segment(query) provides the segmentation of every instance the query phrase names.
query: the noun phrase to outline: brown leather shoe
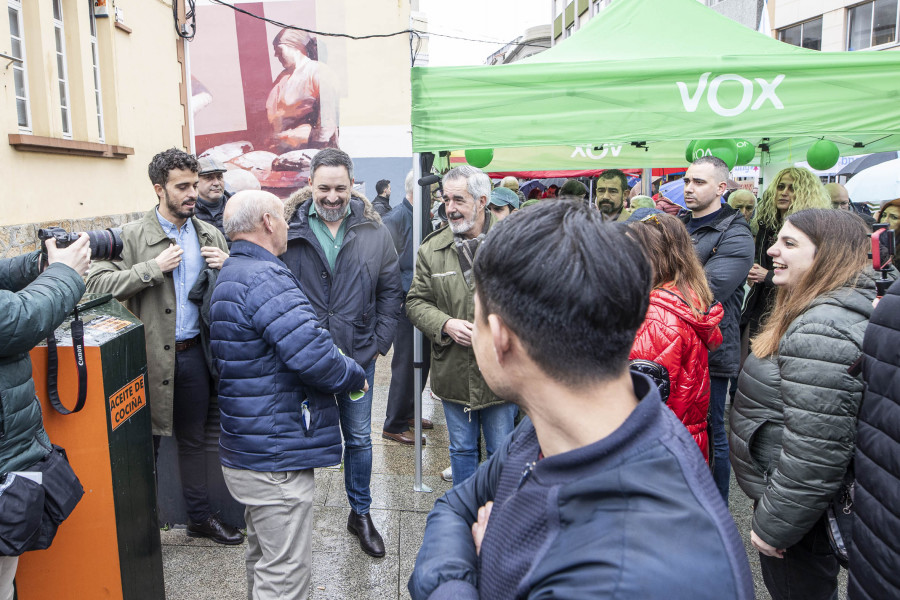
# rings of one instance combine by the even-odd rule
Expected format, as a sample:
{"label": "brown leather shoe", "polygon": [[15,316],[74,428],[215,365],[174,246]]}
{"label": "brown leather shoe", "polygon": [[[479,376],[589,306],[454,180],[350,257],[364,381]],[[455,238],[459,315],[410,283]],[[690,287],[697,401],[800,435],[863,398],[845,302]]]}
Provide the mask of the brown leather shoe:
{"label": "brown leather shoe", "polygon": [[[423,418],[421,419],[422,425],[422,429],[433,429],[434,427],[433,422],[427,419]],[[410,429],[414,429],[415,423],[414,419],[409,419],[407,422],[410,428]]]}
{"label": "brown leather shoe", "polygon": [[[383,431],[382,436],[383,438],[395,441],[407,445],[414,445],[415,441],[413,432],[409,431],[398,433],[394,433]],[[426,445],[426,439],[424,435],[422,437],[422,445]]]}

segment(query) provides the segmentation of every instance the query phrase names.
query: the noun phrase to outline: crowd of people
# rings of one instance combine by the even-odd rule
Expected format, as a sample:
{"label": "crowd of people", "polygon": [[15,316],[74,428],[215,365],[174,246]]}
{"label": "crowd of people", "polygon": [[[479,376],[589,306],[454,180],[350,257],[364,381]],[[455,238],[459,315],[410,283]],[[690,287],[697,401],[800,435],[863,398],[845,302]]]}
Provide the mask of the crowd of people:
{"label": "crowd of people", "polygon": [[[349,508],[347,529],[372,558],[385,556],[385,545],[371,518],[372,402],[376,359],[395,349],[383,436],[399,444],[414,445],[413,329],[425,334],[431,391],[440,399],[448,429],[451,490],[435,502],[408,588],[413,598],[603,597],[754,598],[748,559],[728,508],[731,467],[753,510],[750,542],[758,552],[765,585],[773,599],[836,598],[840,565],[850,565],[853,598],[888,598],[900,593],[896,564],[899,418],[894,381],[900,367],[896,286],[884,294],[896,271],[874,271],[868,259],[872,223],[900,224],[900,199],[889,199],[869,220],[838,185],[825,186],[807,169],[780,170],[758,201],[750,191],[726,192],[729,170],[717,157],[700,157],[685,171],[683,209],[661,195],[631,197],[625,172],[603,172],[592,187],[571,179],[542,199],[525,197],[514,177],[495,186],[480,169],[460,165],[443,174],[437,193],[439,225],[413,253],[413,174],[406,176],[403,201],[392,207],[390,181],[379,181],[374,203],[354,189],[353,160],[338,148],[324,148],[311,160],[310,184],[284,201],[264,191],[224,192],[221,163],[173,149],[155,155],[148,171],[159,204],[122,229],[122,259],[88,263],[86,237],[62,251],[49,242],[46,266],[33,254],[0,262],[0,392],[3,402],[0,472],[23,470],[49,452],[27,359],[27,349],[59,324],[84,290],[111,293],[145,323],[154,452],[162,436],[175,435],[189,534],[224,544],[244,544],[244,534],[210,511],[202,445],[210,398],[217,396],[221,416],[220,457],[227,490],[245,507],[248,598],[304,598],[309,592],[315,468],[342,463]],[[10,597],[16,557],[0,557],[0,599]],[[858,514],[852,537],[832,511]],[[730,434],[724,424],[731,395]]]}

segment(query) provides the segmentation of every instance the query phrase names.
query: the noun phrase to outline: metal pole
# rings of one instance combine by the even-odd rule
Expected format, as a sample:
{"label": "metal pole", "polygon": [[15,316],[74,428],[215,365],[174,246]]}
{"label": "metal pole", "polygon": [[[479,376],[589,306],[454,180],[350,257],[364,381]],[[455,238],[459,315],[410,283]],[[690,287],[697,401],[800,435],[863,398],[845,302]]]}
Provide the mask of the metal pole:
{"label": "metal pole", "polygon": [[[415,473],[414,491],[421,492],[432,492],[432,488],[422,483],[423,450],[422,441],[422,390],[424,386],[423,375],[423,333],[414,327],[414,415]],[[422,220],[423,216],[422,187],[417,183],[423,176],[422,171],[421,156],[418,152],[413,157],[413,173],[415,183],[413,193],[413,252],[415,264],[422,238]]]}
{"label": "metal pole", "polygon": [[644,168],[642,174],[642,194],[648,196],[652,197],[652,168]]}

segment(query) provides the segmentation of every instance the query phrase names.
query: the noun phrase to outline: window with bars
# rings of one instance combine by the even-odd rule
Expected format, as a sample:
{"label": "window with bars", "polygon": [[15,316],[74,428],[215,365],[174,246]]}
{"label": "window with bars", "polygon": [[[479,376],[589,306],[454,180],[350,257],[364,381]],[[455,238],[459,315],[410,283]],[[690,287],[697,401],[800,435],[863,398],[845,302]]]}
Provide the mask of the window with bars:
{"label": "window with bars", "polygon": [[821,50],[822,36],[822,17],[815,19],[786,28],[782,29],[778,31],[778,39],[783,42],[797,46],[817,50]]}
{"label": "window with bars", "polygon": [[877,0],[855,6],[848,9],[847,49],[851,51],[865,49],[897,42],[898,18],[898,0]]}
{"label": "window with bars", "polygon": [[94,5],[93,0],[87,0],[89,5],[88,15],[89,21],[89,37],[91,49],[92,65],[92,70],[99,137],[100,143],[105,141],[104,125],[102,105],[101,82],[99,59],[99,54],[96,22],[93,10]]}
{"label": "window with bars", "polygon": [[31,133],[31,119],[27,77],[25,47],[21,0],[8,0],[8,14],[10,34],[11,55],[18,60],[12,63],[18,125],[20,133]]}
{"label": "window with bars", "polygon": [[72,138],[71,117],[65,47],[65,38],[62,5],[61,0],[52,0],[53,14],[53,21],[57,70],[57,82],[59,95],[63,137],[68,139]]}

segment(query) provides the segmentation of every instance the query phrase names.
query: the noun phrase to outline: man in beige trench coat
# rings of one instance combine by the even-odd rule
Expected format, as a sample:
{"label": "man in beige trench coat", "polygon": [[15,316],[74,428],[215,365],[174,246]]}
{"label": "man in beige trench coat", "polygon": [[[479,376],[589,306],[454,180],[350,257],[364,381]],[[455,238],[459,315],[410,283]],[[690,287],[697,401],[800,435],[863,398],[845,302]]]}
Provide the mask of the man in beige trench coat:
{"label": "man in beige trench coat", "polygon": [[223,544],[240,544],[243,540],[241,533],[211,515],[207,491],[205,453],[205,431],[210,395],[210,375],[201,341],[199,308],[187,296],[206,268],[219,270],[228,255],[226,240],[216,228],[193,217],[197,200],[198,162],[192,155],[173,148],[156,155],[150,163],[149,172],[159,203],[139,220],[126,224],[121,231],[123,248],[120,261],[96,261],[88,274],[86,285],[89,292],[111,293],[144,322],[148,373],[148,385],[155,455],[158,455],[160,437],[174,435],[177,439],[179,468],[189,520],[187,534],[193,537],[206,537]]}

